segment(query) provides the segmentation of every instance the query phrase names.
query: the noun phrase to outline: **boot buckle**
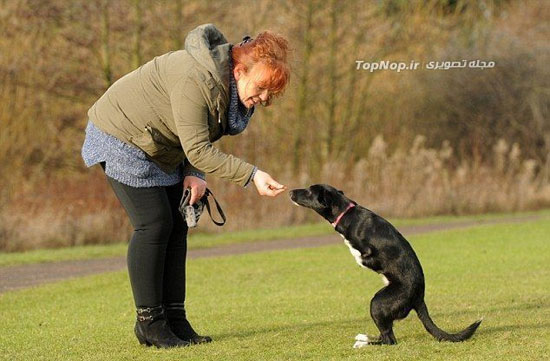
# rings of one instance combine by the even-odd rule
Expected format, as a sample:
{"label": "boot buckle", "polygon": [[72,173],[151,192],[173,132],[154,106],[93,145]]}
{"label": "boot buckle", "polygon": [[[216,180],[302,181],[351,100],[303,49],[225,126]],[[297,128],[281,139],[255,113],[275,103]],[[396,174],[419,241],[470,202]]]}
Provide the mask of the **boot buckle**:
{"label": "boot buckle", "polygon": [[153,316],[149,315],[149,316],[138,315],[137,318],[137,320],[141,322],[149,320],[153,320]]}

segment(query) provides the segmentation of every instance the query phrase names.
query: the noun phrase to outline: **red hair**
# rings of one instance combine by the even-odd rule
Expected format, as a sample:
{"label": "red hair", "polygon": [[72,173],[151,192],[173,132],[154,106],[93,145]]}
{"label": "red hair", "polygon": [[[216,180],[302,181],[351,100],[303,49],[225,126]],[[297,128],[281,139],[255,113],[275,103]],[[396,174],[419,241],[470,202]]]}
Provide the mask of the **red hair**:
{"label": "red hair", "polygon": [[[234,66],[242,64],[247,72],[253,67],[258,64],[262,65],[262,79],[258,85],[269,90],[273,96],[278,96],[282,94],[290,79],[290,68],[287,62],[287,56],[289,52],[289,48],[288,41],[283,37],[268,31],[260,32],[254,40],[237,45],[232,48],[232,57]],[[271,102],[270,99],[267,103],[268,106]]]}

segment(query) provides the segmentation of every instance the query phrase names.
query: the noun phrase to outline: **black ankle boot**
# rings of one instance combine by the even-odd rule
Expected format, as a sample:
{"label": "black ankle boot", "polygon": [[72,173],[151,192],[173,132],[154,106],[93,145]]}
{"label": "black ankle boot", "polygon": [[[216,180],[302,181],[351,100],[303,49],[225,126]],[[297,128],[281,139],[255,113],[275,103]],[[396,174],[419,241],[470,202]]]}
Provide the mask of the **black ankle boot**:
{"label": "black ankle boot", "polygon": [[134,330],[136,336],[141,344],[145,344],[147,347],[153,345],[159,348],[165,348],[189,346],[190,342],[178,338],[171,330],[167,323],[165,314],[162,306],[160,306],[149,308],[137,308],[137,319]]}
{"label": "black ankle boot", "polygon": [[164,305],[166,312],[168,323],[170,328],[177,337],[192,344],[208,343],[212,341],[212,337],[198,335],[192,327],[189,322],[186,318],[186,314],[185,309],[183,304],[173,303],[169,304]]}

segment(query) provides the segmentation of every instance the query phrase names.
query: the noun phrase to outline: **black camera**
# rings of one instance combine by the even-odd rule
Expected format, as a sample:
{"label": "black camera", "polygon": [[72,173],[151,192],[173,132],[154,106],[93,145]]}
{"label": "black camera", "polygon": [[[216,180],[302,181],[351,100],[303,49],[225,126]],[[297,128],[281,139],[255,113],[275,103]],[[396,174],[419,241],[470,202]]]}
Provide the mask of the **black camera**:
{"label": "black camera", "polygon": [[198,200],[192,205],[190,204],[191,194],[191,190],[187,188],[184,192],[182,199],[180,203],[179,210],[186,222],[188,227],[192,228],[197,226],[200,216],[204,208],[204,203],[202,202],[202,198]]}
{"label": "black camera", "polygon": [[[200,217],[203,212],[205,205],[211,218],[213,223],[219,226],[223,226],[226,221],[225,215],[218,202],[215,198],[211,192],[207,187],[205,194],[198,200],[192,205],[190,203],[191,195],[191,191],[189,188],[185,190],[180,202],[179,211],[187,224],[188,228],[193,228],[197,226]],[[221,217],[223,221],[218,222],[213,219],[210,209],[210,206],[208,198],[209,195],[211,195],[215,202],[217,210]]]}

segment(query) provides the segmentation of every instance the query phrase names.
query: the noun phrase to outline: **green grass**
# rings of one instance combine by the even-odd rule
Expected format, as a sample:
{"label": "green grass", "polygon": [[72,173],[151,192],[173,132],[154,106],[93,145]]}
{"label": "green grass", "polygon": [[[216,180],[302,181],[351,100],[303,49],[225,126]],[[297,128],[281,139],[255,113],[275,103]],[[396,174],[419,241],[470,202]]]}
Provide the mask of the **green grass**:
{"label": "green grass", "polygon": [[550,277],[550,221],[541,220],[516,224],[487,225],[466,229],[409,237],[423,265],[427,283],[426,300],[434,321],[445,330],[458,331],[484,315],[484,320],[477,333],[471,340],[458,344],[435,341],[422,327],[414,312],[394,327],[399,345],[351,349],[356,333],[376,334],[376,329],[368,314],[368,303],[375,292],[382,287],[381,278],[372,271],[359,269],[344,245],[194,260],[188,264],[188,315],[199,332],[211,335],[215,343],[174,350],[159,350],[140,346],[132,333],[134,311],[126,271],[86,277],[31,289],[9,292],[0,296],[0,319],[3,330],[0,334],[0,359],[11,360],[363,360],[541,360],[550,358],[550,295],[548,288]]}
{"label": "green grass", "polygon": [[[257,230],[234,232],[222,232],[214,234],[199,233],[191,231],[189,239],[189,249],[210,248],[230,244],[283,239],[290,239],[302,237],[329,235],[334,231],[326,221],[321,223]],[[55,249],[42,249],[24,252],[10,253],[0,253],[0,267],[4,266],[70,260],[76,260],[122,256],[126,254],[127,247],[126,242],[106,245],[92,245]],[[514,217],[526,217],[531,216],[550,217],[550,209],[538,211],[515,213],[501,213],[464,216],[440,216],[417,219],[390,219],[397,227],[428,224],[455,223],[473,221],[484,221]]]}

